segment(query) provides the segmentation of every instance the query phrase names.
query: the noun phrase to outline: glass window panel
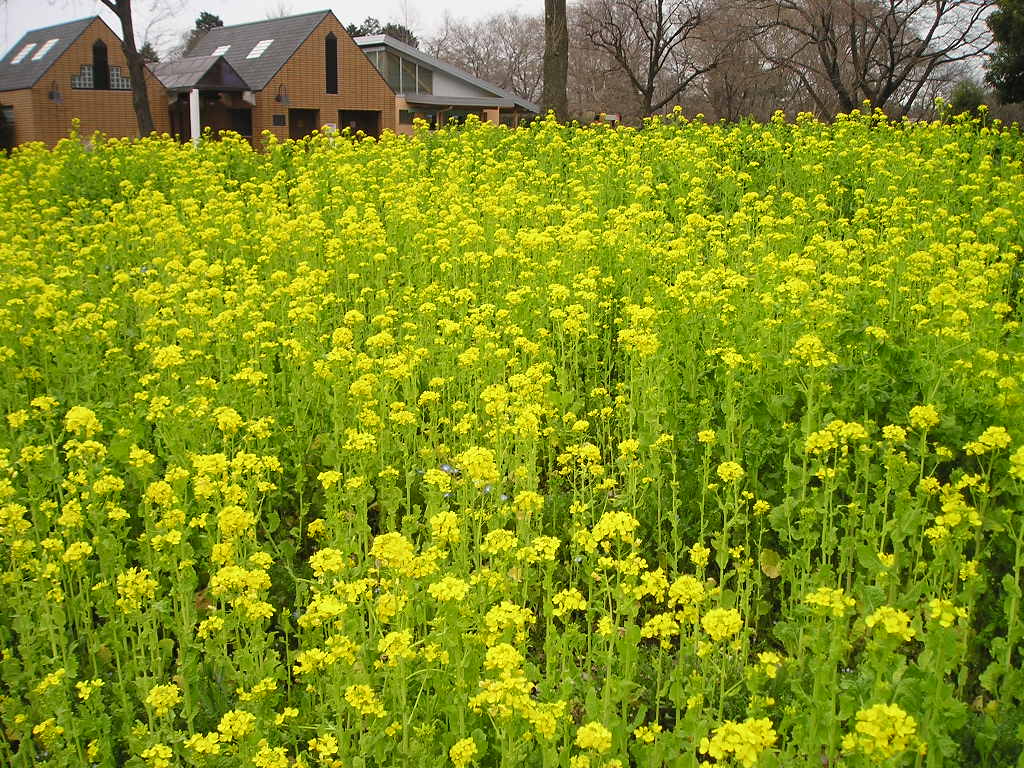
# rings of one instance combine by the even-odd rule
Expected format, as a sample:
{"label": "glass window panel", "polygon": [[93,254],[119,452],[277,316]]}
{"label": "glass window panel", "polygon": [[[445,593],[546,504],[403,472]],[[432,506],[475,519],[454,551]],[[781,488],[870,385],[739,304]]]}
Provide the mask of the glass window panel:
{"label": "glass window panel", "polygon": [[47,40],[39,50],[32,57],[32,61],[37,61],[43,58],[53,47],[59,40],[56,38]]}
{"label": "glass window panel", "polygon": [[401,91],[401,59],[395,54],[387,52],[386,57],[387,65],[385,74],[385,78],[390,86],[397,91]]}
{"label": "glass window panel", "polygon": [[273,43],[274,39],[269,39],[265,40],[260,40],[245,58],[249,59],[259,58],[266,51],[269,46]]}
{"label": "glass window panel", "polygon": [[416,63],[403,58],[402,61],[402,77],[401,92],[415,92],[417,88],[416,71]]}
{"label": "glass window panel", "polygon": [[110,88],[113,90],[131,90],[131,81],[129,77],[122,75],[120,67],[110,67]]}
{"label": "glass window panel", "polygon": [[418,71],[417,92],[425,94],[433,94],[433,71],[423,66],[419,66]]}
{"label": "glass window panel", "polygon": [[10,63],[13,64],[18,64],[25,59],[32,50],[36,47],[36,43],[30,43],[25,45]]}
{"label": "glass window panel", "polygon": [[81,65],[79,74],[72,76],[71,81],[72,88],[79,89],[93,89],[94,85],[93,69],[92,65]]}

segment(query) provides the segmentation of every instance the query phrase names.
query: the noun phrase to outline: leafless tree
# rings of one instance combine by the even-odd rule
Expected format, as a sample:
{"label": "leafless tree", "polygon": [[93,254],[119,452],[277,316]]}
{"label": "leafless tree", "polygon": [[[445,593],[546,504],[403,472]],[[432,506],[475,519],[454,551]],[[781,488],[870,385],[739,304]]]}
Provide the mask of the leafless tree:
{"label": "leafless tree", "polygon": [[146,66],[135,39],[131,0],[101,0],[101,2],[115,14],[122,27],[121,44],[127,63],[131,82],[133,107],[136,114],[139,137],[147,136],[153,132],[154,124],[149,104],[145,74]]}
{"label": "leafless tree", "polygon": [[595,119],[600,113],[617,113],[627,124],[638,124],[643,116],[641,112],[635,89],[618,64],[610,55],[587,44],[578,22],[570,26],[570,47],[571,51],[568,90],[570,113],[585,122]]}
{"label": "leafless tree", "polygon": [[863,101],[902,114],[909,110],[943,68],[979,55],[990,45],[983,20],[995,0],[753,0],[752,14],[756,19],[752,39],[758,42],[761,55],[774,66],[791,71],[820,112],[828,116],[860,107]]}
{"label": "leafless tree", "polygon": [[477,77],[500,86],[528,100],[537,102],[541,99],[543,75],[543,19],[539,16],[530,16],[514,12],[505,12],[474,22],[460,21],[446,15],[439,34],[425,44],[426,50],[433,55],[464,70]]}
{"label": "leafless tree", "polygon": [[725,48],[696,44],[710,16],[707,0],[583,0],[577,9],[586,44],[611,56],[628,78],[638,97],[642,114],[650,115],[673,103],[691,83],[717,66],[726,52]]}
{"label": "leafless tree", "polygon": [[567,83],[569,63],[569,43],[566,0],[544,0],[544,42],[542,108],[546,111],[553,110],[560,121],[568,120]]}

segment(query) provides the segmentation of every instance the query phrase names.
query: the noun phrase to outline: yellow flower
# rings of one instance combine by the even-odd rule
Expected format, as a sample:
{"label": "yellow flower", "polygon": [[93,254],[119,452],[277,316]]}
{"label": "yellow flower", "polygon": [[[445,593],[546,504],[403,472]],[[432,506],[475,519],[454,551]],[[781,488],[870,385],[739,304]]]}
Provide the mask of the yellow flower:
{"label": "yellow flower", "polygon": [[827,587],[820,587],[804,597],[804,602],[817,609],[820,614],[830,614],[836,617],[842,617],[848,609],[855,605],[855,601],[845,595],[841,589],[835,589]]}
{"label": "yellow flower", "polygon": [[571,611],[580,610],[578,611],[586,610],[587,606],[586,600],[580,591],[572,587],[571,589],[563,590],[553,596],[552,601],[553,606],[552,615],[560,617]]}
{"label": "yellow flower", "polygon": [[926,430],[937,425],[940,420],[937,410],[934,405],[928,404],[911,408],[909,416],[909,420],[912,427],[916,429]]}
{"label": "yellow flower", "polygon": [[317,479],[325,490],[329,490],[330,489],[339,483],[342,477],[341,473],[335,470],[328,470],[318,474]]}
{"label": "yellow flower", "polygon": [[441,602],[456,601],[462,601],[466,596],[469,590],[469,584],[462,579],[452,576],[445,576],[439,581],[429,585],[427,589],[428,593],[437,600]]}
{"label": "yellow flower", "polygon": [[1006,429],[1000,426],[993,426],[986,429],[975,442],[969,443],[966,447],[966,452],[971,455],[979,455],[994,450],[1007,448],[1011,442],[1010,436]]}
{"label": "yellow flower", "polygon": [[728,721],[713,731],[710,739],[704,738],[700,741],[699,751],[719,761],[732,758],[747,768],[754,766],[762,752],[774,745],[777,735],[773,728],[771,721],[767,718],[754,719],[749,718],[740,723]]}
{"label": "yellow flower", "polygon": [[599,722],[593,721],[579,727],[576,734],[575,743],[579,748],[593,751],[602,754],[608,751],[612,745],[612,732]]}
{"label": "yellow flower", "polygon": [[343,572],[348,566],[348,562],[343,553],[336,549],[330,548],[324,548],[312,555],[309,560],[315,578],[319,581],[323,581],[326,575],[337,574]]}
{"label": "yellow flower", "polygon": [[95,414],[92,410],[82,406],[74,406],[69,410],[65,416],[65,427],[68,432],[71,432],[80,437],[91,438],[95,433],[102,431],[102,426]]}
{"label": "yellow flower", "polygon": [[254,768],[288,768],[293,765],[299,765],[298,761],[294,763],[288,757],[287,749],[283,747],[270,747],[266,739],[261,739],[258,745],[258,752],[253,756],[252,761]]}
{"label": "yellow flower", "polygon": [[797,362],[813,368],[819,368],[837,362],[837,357],[826,349],[825,345],[817,335],[811,334],[806,334],[797,339],[790,352],[792,356],[792,362]]}
{"label": "yellow flower", "polygon": [[902,443],[906,438],[906,430],[902,427],[890,424],[883,427],[882,430],[882,435],[884,439],[894,443]]}
{"label": "yellow flower", "polygon": [[369,553],[373,557],[377,558],[383,566],[400,569],[408,565],[413,558],[415,552],[413,546],[401,533],[392,532],[375,537]]}
{"label": "yellow flower", "polygon": [[216,732],[210,732],[205,734],[194,734],[185,741],[185,747],[194,752],[201,755],[216,755],[220,753],[220,743],[221,735]]}
{"label": "yellow flower", "polygon": [[776,653],[770,652],[763,652],[758,654],[759,663],[768,678],[774,679],[777,675],[777,671],[783,660],[781,656]]}
{"label": "yellow flower", "polygon": [[739,463],[732,461],[728,461],[720,464],[717,468],[717,473],[721,480],[726,483],[736,481],[744,477],[745,471]]}
{"label": "yellow flower", "polygon": [[29,414],[25,409],[11,412],[6,416],[9,424],[12,429],[18,429],[28,422]]}
{"label": "yellow flower", "polygon": [[227,539],[237,537],[252,539],[255,535],[256,517],[252,512],[236,505],[229,505],[222,508],[217,515],[218,528],[222,537]]}
{"label": "yellow flower", "polygon": [[896,636],[908,642],[914,637],[915,632],[910,626],[911,617],[903,611],[887,606],[883,606],[870,615],[864,622],[871,629],[879,623],[888,634]]}
{"label": "yellow flower", "polygon": [[650,744],[654,742],[662,731],[662,726],[656,722],[649,725],[643,725],[636,728],[633,733],[635,738],[642,743]]}
{"label": "yellow flower", "polygon": [[494,451],[486,448],[474,446],[467,449],[456,457],[455,462],[464,474],[471,480],[475,487],[480,488],[497,481],[499,476]]}
{"label": "yellow flower", "polygon": [[448,511],[443,511],[429,518],[430,529],[432,537],[442,544],[457,544],[461,539],[461,532],[458,517],[454,512]]}
{"label": "yellow flower", "polygon": [[157,583],[148,570],[134,568],[130,568],[117,576],[116,587],[119,597],[116,603],[127,613],[137,613],[141,610],[143,599],[151,600],[155,594]]}
{"label": "yellow flower", "polygon": [[715,608],[707,612],[701,620],[702,626],[714,642],[719,642],[733,636],[739,632],[742,627],[742,619],[739,613],[734,609]]}
{"label": "yellow flower", "polygon": [[76,682],[75,686],[77,690],[79,699],[83,701],[87,701],[93,693],[101,688],[106,683],[101,679],[98,678],[93,680]]}
{"label": "yellow flower", "polygon": [[449,756],[453,764],[454,768],[463,768],[473,762],[477,754],[477,747],[473,737],[467,737],[456,742],[449,750]]}
{"label": "yellow flower", "polygon": [[151,688],[145,700],[146,705],[154,709],[156,715],[159,717],[167,716],[171,711],[181,700],[180,694],[180,690],[176,684],[169,684],[167,685],[158,685]]}
{"label": "yellow flower", "polygon": [[233,408],[222,406],[214,409],[212,414],[218,429],[226,435],[231,435],[238,431],[244,424],[244,419]]}
{"label": "yellow flower", "polygon": [[396,666],[399,661],[415,658],[416,654],[412,647],[413,638],[411,632],[404,630],[390,632],[378,642],[378,650],[386,666]]}
{"label": "yellow flower", "polygon": [[257,718],[252,714],[243,710],[233,710],[224,714],[220,720],[217,729],[221,736],[223,741],[234,741],[242,738],[252,731]]}
{"label": "yellow flower", "polygon": [[150,768],[170,768],[173,755],[173,751],[170,746],[163,744],[156,744],[145,750],[140,755],[147,763]]}
{"label": "yellow flower", "polygon": [[344,693],[344,698],[355,710],[364,715],[379,717],[384,717],[387,713],[383,705],[371,687],[363,684],[347,686]]}
{"label": "yellow flower", "polygon": [[923,746],[916,737],[916,720],[896,705],[877,704],[867,709],[857,711],[855,729],[843,737],[843,749],[847,752],[861,752],[874,761],[887,760],[911,749],[918,749]]}
{"label": "yellow flower", "polygon": [[62,556],[62,560],[66,563],[72,564],[77,563],[86,558],[93,552],[93,548],[88,542],[78,541],[69,545],[67,549]]}
{"label": "yellow flower", "polygon": [[308,741],[309,748],[316,753],[319,761],[337,754],[339,747],[337,740],[332,734],[322,734]]}
{"label": "yellow flower", "polygon": [[510,601],[506,600],[491,608],[484,616],[484,623],[488,631],[488,636],[492,642],[507,629],[514,629],[519,636],[525,631],[526,625],[534,623],[536,619],[533,613],[528,608],[522,607]]}
{"label": "yellow flower", "polygon": [[480,548],[485,554],[493,555],[508,551],[515,547],[519,541],[513,532],[502,529],[498,529],[485,535]]}
{"label": "yellow flower", "polygon": [[689,548],[689,555],[692,563],[698,568],[704,568],[707,564],[709,560],[710,550],[700,542],[697,542]]}

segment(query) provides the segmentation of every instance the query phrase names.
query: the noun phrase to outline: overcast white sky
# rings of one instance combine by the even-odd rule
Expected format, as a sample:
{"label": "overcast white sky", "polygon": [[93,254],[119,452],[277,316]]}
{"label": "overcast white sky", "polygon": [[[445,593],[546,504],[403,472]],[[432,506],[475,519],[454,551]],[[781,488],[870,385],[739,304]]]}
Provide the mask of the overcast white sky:
{"label": "overcast white sky", "polygon": [[[159,51],[174,44],[183,32],[192,27],[197,16],[204,10],[220,16],[226,25],[236,24],[265,19],[269,16],[289,15],[331,8],[343,24],[362,21],[366,16],[374,16],[382,22],[393,21],[404,23],[420,36],[429,35],[437,29],[446,10],[455,18],[474,19],[507,10],[517,10],[530,13],[543,13],[543,0],[379,0],[371,3],[352,0],[274,0],[133,0],[136,35],[139,46],[149,36]],[[117,33],[121,31],[115,17],[97,0],[0,0],[0,54],[5,55],[26,31],[98,14],[104,17]]]}

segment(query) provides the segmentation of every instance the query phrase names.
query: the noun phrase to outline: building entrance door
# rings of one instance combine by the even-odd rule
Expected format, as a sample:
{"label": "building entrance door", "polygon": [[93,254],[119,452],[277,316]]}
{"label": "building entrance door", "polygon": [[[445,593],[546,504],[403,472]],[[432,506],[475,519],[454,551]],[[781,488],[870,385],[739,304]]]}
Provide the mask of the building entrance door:
{"label": "building entrance door", "polygon": [[379,137],[380,133],[380,111],[364,110],[339,110],[339,131],[349,127],[352,134],[361,131],[368,136]]}
{"label": "building entrance door", "polygon": [[300,139],[308,135],[313,131],[319,128],[319,110],[307,109],[288,109],[289,133],[289,138],[294,139]]}

